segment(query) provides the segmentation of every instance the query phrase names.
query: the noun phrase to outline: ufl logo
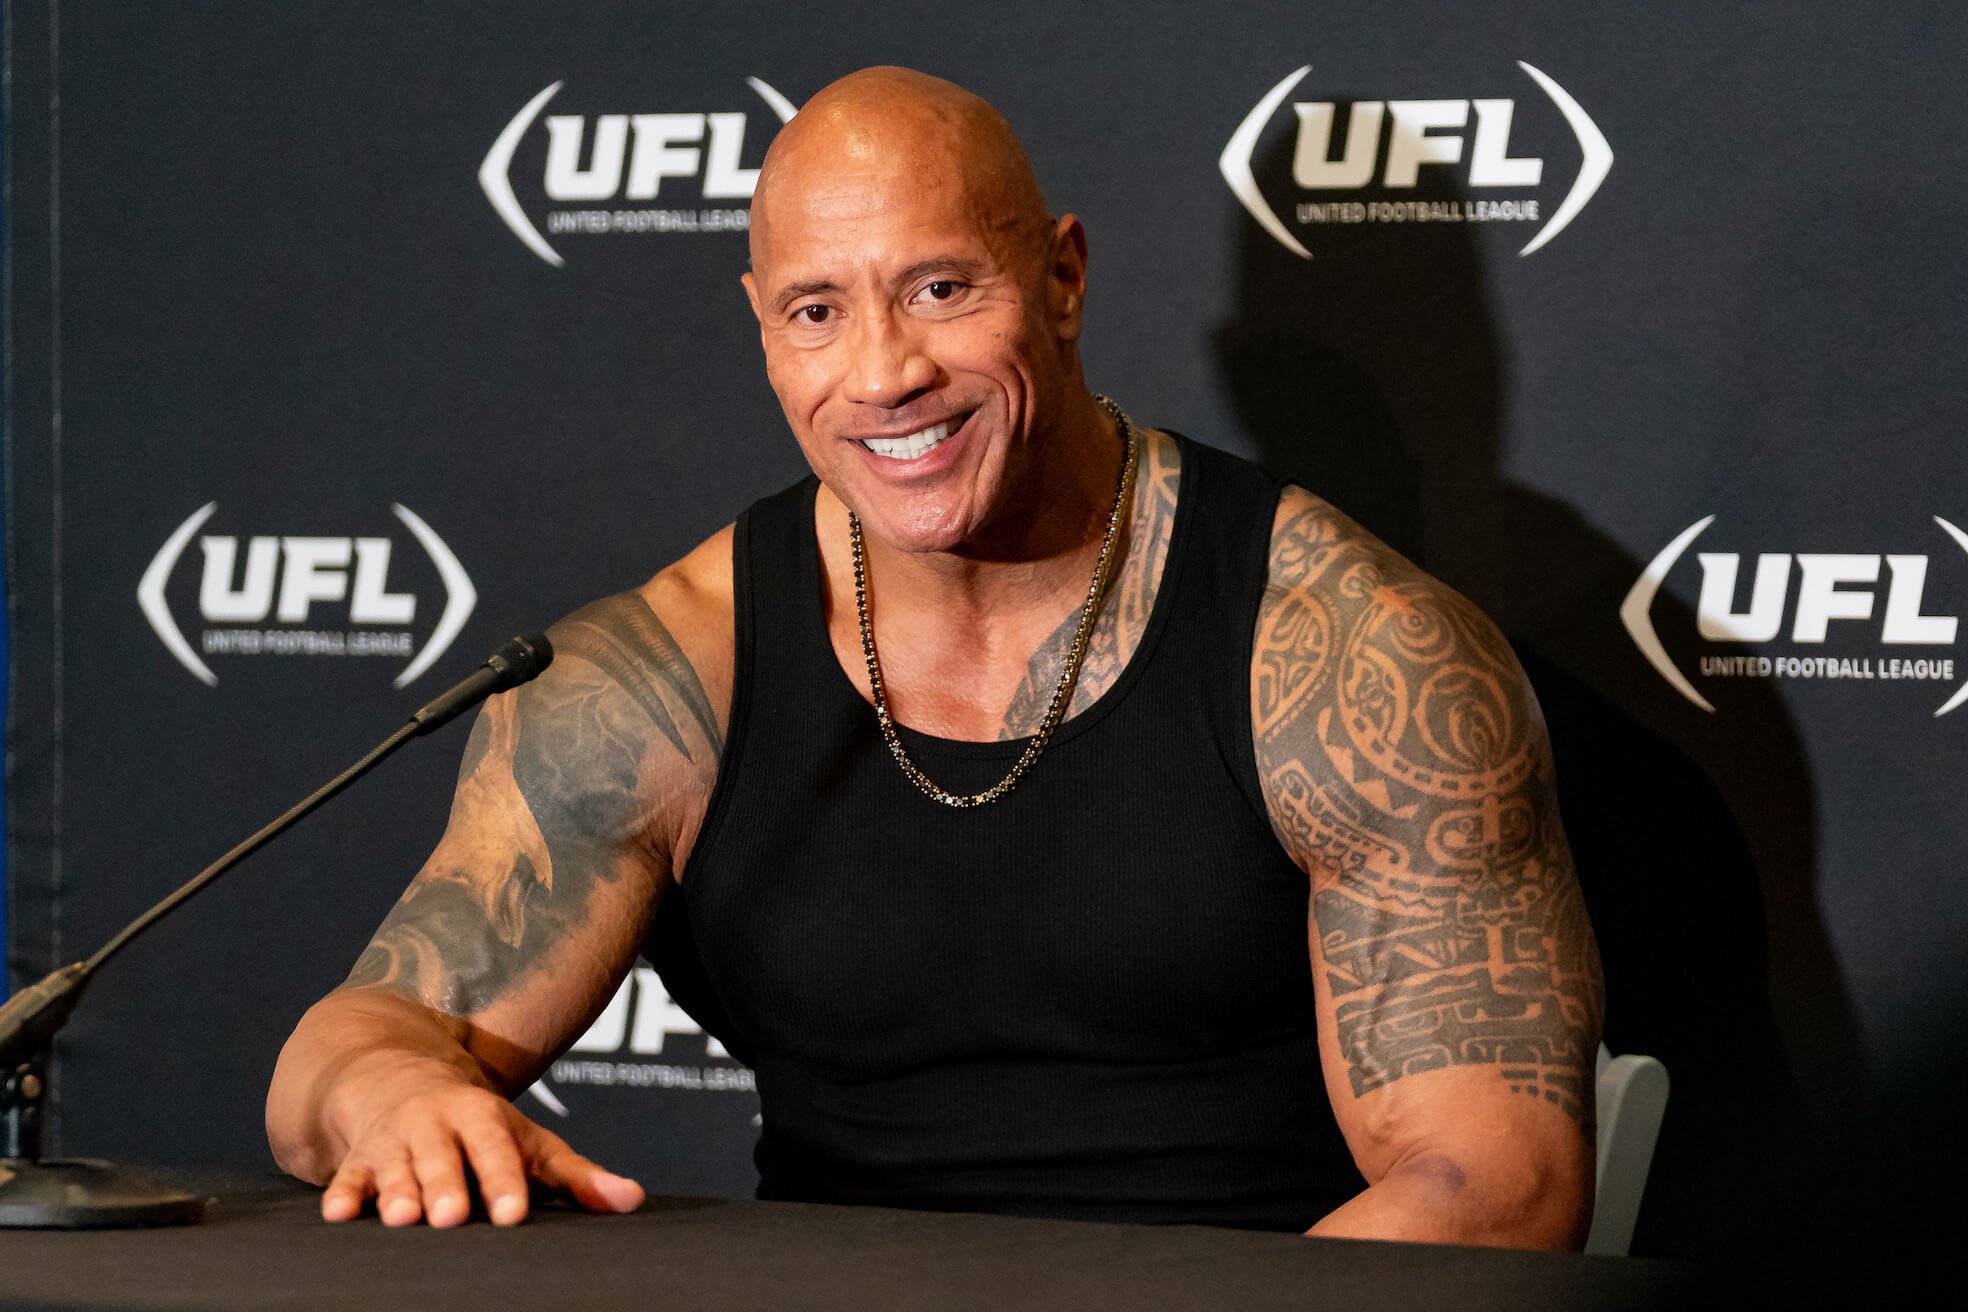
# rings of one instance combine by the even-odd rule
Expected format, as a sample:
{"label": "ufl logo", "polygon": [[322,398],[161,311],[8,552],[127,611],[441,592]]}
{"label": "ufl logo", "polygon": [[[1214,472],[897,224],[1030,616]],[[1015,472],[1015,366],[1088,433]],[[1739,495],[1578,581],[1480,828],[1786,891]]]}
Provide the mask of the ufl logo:
{"label": "ufl logo", "polygon": [[[1272,87],[1236,128],[1219,158],[1219,171],[1243,207],[1282,247],[1307,260],[1314,255],[1284,216],[1290,214],[1300,229],[1329,224],[1378,223],[1407,224],[1519,222],[1540,224],[1518,254],[1532,255],[1565,230],[1593,198],[1610,170],[1614,156],[1608,142],[1579,103],[1552,78],[1525,61],[1516,65],[1555,106],[1578,143],[1581,166],[1554,210],[1548,205],[1546,159],[1513,153],[1512,135],[1520,106],[1516,98],[1354,100],[1348,104],[1343,137],[1338,130],[1341,102],[1313,99],[1293,101],[1295,129],[1289,174],[1297,202],[1283,211],[1273,206],[1256,177],[1254,160],[1260,136],[1312,67],[1303,65]],[[1416,199],[1425,169],[1482,196],[1444,200]]]}
{"label": "ufl logo", "polygon": [[[190,514],[166,540],[142,575],[137,595],[142,613],[173,658],[208,686],[219,680],[204,658],[215,654],[250,656],[374,656],[408,658],[393,686],[405,688],[429,668],[456,638],[475,606],[476,591],[456,556],[427,523],[401,504],[391,506],[395,516],[434,567],[446,595],[434,626],[419,649],[412,629],[428,611],[416,594],[398,589],[391,576],[402,540],[388,536],[239,535],[199,533],[219,509],[215,501]],[[198,537],[197,642],[190,641],[175,618],[167,594],[168,585],[194,536]]]}
{"label": "ufl logo", "polygon": [[[1704,679],[1736,677],[1950,683],[1957,677],[1953,652],[1961,626],[1957,615],[1928,611],[1929,555],[1914,553],[1758,552],[1744,595],[1745,559],[1741,552],[1697,552],[1701,578],[1695,615],[1696,631],[1706,645],[1696,668]],[[1717,519],[1712,514],[1687,527],[1652,560],[1629,591],[1620,609],[1621,620],[1644,657],[1678,693],[1707,712],[1716,710],[1667,652],[1653,619],[1655,599],[1678,562]],[[1968,533],[1936,515],[1932,521],[1962,552],[1968,552]],[[1939,718],[1968,700],[1968,683],[1964,683],[1933,712]]]}
{"label": "ufl logo", "polygon": [[[746,230],[758,170],[742,166],[751,117],[742,111],[584,114],[556,114],[545,117],[546,149],[540,189],[553,208],[546,211],[546,230],[555,235],[609,233],[686,233]],[[556,80],[527,102],[498,135],[478,169],[478,183],[500,219],[537,257],[558,268],[565,262],[521,204],[512,177],[515,155],[547,105],[565,86]],[[748,76],[746,83],[782,124],[795,116],[795,106],[764,80]]]}

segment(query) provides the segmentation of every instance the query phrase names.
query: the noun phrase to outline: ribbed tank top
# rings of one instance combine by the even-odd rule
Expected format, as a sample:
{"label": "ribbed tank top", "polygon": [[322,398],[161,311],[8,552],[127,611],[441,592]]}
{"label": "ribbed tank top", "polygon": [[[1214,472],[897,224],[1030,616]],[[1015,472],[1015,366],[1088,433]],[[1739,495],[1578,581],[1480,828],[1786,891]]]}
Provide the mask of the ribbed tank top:
{"label": "ribbed tank top", "polygon": [[[736,672],[726,745],[706,823],[679,890],[702,976],[673,990],[756,1074],[764,1121],[756,1154],[762,1198],[1301,1230],[1363,1187],[1331,1114],[1318,1060],[1307,934],[1308,881],[1281,850],[1266,819],[1252,752],[1248,664],[1279,485],[1253,465],[1183,439],[1179,494],[1165,570],[1141,642],[1116,683],[1061,726],[1027,777],[995,805],[953,811],[918,794],[885,749],[873,713],[839,666],[824,621],[812,478],[752,506],[735,532]],[[970,793],[1000,779],[1024,745],[942,740],[902,728],[907,750],[939,784]]]}

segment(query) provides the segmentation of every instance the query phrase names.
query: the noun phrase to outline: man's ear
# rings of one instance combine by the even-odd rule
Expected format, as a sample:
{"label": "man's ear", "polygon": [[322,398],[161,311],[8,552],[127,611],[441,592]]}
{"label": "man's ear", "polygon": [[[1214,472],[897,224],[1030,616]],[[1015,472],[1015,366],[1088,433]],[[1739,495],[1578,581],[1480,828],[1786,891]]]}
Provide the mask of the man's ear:
{"label": "man's ear", "polygon": [[1050,316],[1060,340],[1073,343],[1080,336],[1087,281],[1087,240],[1084,226],[1075,214],[1067,214],[1058,219],[1052,227],[1047,280]]}
{"label": "man's ear", "polygon": [[756,281],[752,272],[748,271],[741,275],[741,282],[754,315],[763,328],[763,318]]}

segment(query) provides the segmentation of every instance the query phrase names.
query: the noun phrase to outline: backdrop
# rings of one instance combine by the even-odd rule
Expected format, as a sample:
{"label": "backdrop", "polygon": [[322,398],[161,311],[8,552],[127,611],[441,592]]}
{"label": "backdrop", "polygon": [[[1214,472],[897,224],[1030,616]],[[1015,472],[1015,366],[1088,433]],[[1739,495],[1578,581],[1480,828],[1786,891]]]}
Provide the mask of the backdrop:
{"label": "backdrop", "polygon": [[[1675,1087],[1638,1246],[1677,1253],[1733,1236],[1843,1139],[1867,1157],[1933,1142],[1876,1135],[1964,1037],[1968,727],[1968,495],[1961,480],[1968,115],[1957,86],[1968,26],[1955,7],[1280,3],[948,6],[14,2],[6,4],[6,549],[12,628],[6,774],[9,967],[15,986],[76,955],[328,775],[508,636],[643,579],[803,468],[767,387],[739,282],[753,172],[781,120],[828,80],[867,63],[902,62],[959,80],[999,104],[1023,136],[1055,208],[1080,213],[1092,237],[1087,374],[1140,418],[1259,458],[1334,500],[1499,618],[1534,675],[1558,748],[1564,809],[1608,965],[1610,1045],[1663,1057]],[[61,1151],[156,1161],[266,1166],[259,1108],[277,1047],[306,1004],[335,983],[440,832],[463,734],[422,744],[115,963],[61,1043],[51,1123]],[[755,1099],[741,1070],[639,969],[599,1023],[521,1104],[584,1149],[660,1190],[748,1193]],[[1806,1207],[1847,1188],[1816,1174]]]}

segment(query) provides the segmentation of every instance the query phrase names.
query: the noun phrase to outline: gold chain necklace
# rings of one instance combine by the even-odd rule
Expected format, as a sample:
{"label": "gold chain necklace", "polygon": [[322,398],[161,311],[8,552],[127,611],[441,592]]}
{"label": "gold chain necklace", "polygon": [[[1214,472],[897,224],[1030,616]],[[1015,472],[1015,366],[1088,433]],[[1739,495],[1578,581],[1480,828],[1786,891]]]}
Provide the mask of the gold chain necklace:
{"label": "gold chain necklace", "polygon": [[1094,398],[1113,419],[1124,445],[1124,460],[1092,579],[1080,609],[1076,631],[1060,677],[1039,726],[1007,776],[979,794],[955,794],[937,785],[912,761],[900,739],[888,706],[868,609],[864,547],[859,517],[850,510],[849,523],[858,624],[878,726],[889,749],[905,776],[930,799],[953,808],[977,807],[996,801],[1016,785],[1044,749],[1067,710],[1109,580],[1118,530],[1130,502],[1140,451],[1129,419],[1115,402],[1103,395]]}

